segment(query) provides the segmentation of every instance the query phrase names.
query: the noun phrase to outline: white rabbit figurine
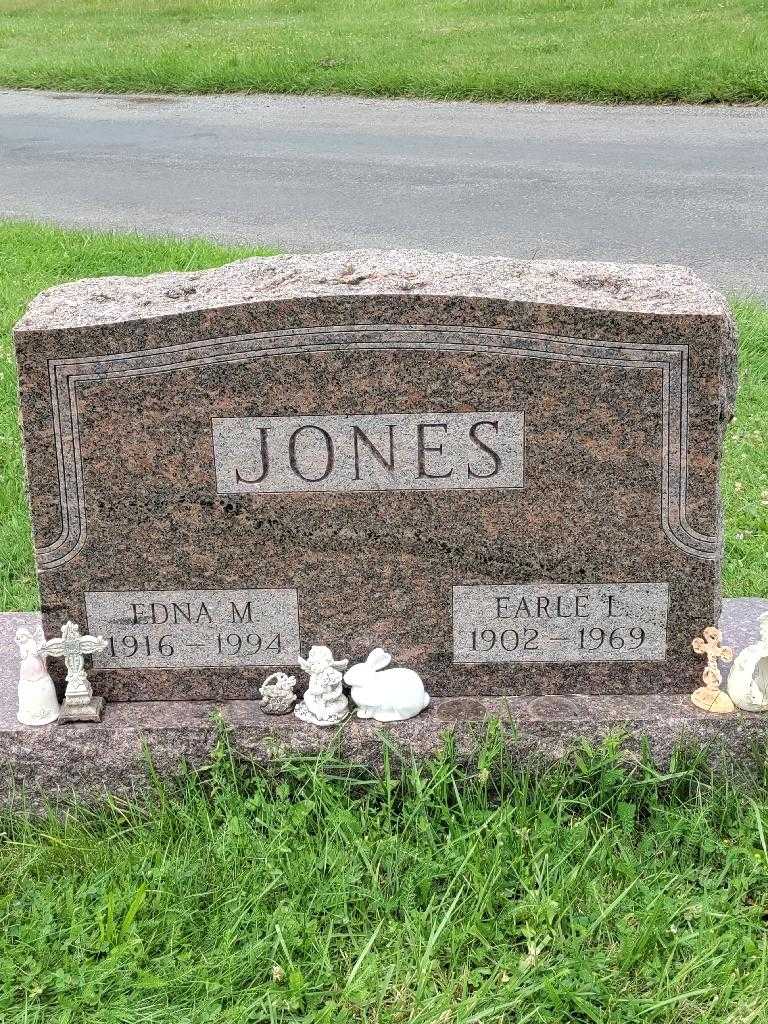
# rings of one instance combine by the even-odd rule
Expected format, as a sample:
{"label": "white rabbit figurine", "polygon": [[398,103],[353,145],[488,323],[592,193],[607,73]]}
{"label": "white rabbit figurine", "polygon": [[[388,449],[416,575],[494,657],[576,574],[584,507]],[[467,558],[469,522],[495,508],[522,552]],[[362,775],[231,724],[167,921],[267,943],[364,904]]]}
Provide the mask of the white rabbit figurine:
{"label": "white rabbit figurine", "polygon": [[392,655],[381,648],[376,648],[368,656],[365,662],[351,666],[344,675],[344,682],[351,687],[351,698],[357,706],[357,718],[373,718],[380,722],[399,721],[415,717],[430,703],[430,697],[426,692],[420,676],[413,670],[402,668],[395,668],[381,672],[392,661]]}

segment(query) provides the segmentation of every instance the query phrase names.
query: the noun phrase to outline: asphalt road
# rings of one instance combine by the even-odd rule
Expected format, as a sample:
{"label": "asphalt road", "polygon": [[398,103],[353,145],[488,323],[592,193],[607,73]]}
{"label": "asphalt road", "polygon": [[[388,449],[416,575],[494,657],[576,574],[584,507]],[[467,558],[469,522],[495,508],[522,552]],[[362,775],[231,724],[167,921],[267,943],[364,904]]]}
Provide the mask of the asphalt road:
{"label": "asphalt road", "polygon": [[274,245],[288,252],[357,247],[414,247],[534,257],[682,263],[724,288],[768,296],[768,109],[715,107],[604,107],[567,105],[471,104],[308,97],[121,97],[0,92],[0,210],[6,217],[47,219],[66,225],[145,231]]}

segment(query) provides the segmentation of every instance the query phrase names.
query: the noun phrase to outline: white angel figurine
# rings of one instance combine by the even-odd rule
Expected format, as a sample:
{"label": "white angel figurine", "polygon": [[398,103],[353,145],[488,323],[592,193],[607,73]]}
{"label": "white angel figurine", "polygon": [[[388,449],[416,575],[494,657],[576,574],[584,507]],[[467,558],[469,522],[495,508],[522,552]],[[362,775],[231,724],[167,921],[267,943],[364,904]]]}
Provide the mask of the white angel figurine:
{"label": "white angel figurine", "polygon": [[299,657],[299,665],[309,676],[309,684],[303,699],[294,709],[294,715],[301,720],[317,726],[326,727],[337,725],[344,721],[349,715],[349,702],[342,689],[343,672],[348,666],[348,659],[336,660],[328,647],[321,645],[314,645],[311,649],[306,659]]}
{"label": "white angel figurine", "polygon": [[764,613],[760,618],[760,640],[741,651],[734,662],[728,677],[727,690],[734,703],[743,710],[754,712],[768,711],[768,613]]}
{"label": "white angel figurine", "polygon": [[34,632],[25,627],[21,627],[16,631],[15,639],[19,649],[21,659],[18,688],[18,707],[17,718],[21,723],[31,726],[41,726],[49,724],[57,720],[59,715],[59,706],[54,685],[46,667],[47,656],[38,649],[46,642],[42,629],[39,625]]}

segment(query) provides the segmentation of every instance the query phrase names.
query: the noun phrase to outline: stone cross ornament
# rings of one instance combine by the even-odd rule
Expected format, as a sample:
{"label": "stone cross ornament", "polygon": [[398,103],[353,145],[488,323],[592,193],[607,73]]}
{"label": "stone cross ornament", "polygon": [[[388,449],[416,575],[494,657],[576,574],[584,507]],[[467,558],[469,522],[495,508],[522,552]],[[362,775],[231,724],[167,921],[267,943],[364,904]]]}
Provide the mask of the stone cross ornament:
{"label": "stone cross ornament", "polygon": [[84,667],[84,656],[105,650],[107,642],[102,636],[81,635],[79,626],[71,621],[67,621],[62,628],[61,636],[49,639],[40,649],[41,654],[63,658],[66,669],[66,689],[59,721],[100,721],[103,711],[104,701],[102,697],[94,697],[93,692]]}
{"label": "stone cross ornament", "polygon": [[717,661],[731,662],[733,658],[733,650],[729,647],[722,645],[722,632],[713,625],[704,629],[702,637],[696,637],[692,642],[692,647],[697,654],[706,655],[707,663],[702,675],[703,685],[695,690],[691,695],[691,701],[698,708],[713,713],[726,714],[735,711],[735,706],[729,695],[720,689],[722,675]]}

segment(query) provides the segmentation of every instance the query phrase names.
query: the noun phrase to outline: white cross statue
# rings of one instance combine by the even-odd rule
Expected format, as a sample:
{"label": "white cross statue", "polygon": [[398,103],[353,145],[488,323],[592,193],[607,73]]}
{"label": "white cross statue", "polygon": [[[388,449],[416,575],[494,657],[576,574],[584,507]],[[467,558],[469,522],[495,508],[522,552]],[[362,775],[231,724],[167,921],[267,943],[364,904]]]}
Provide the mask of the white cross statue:
{"label": "white cross statue", "polygon": [[38,649],[41,653],[63,658],[67,672],[64,704],[73,707],[81,707],[89,705],[93,698],[92,689],[84,668],[84,655],[96,653],[106,648],[108,642],[101,636],[81,635],[78,624],[68,620],[62,628],[61,637],[51,638]]}

